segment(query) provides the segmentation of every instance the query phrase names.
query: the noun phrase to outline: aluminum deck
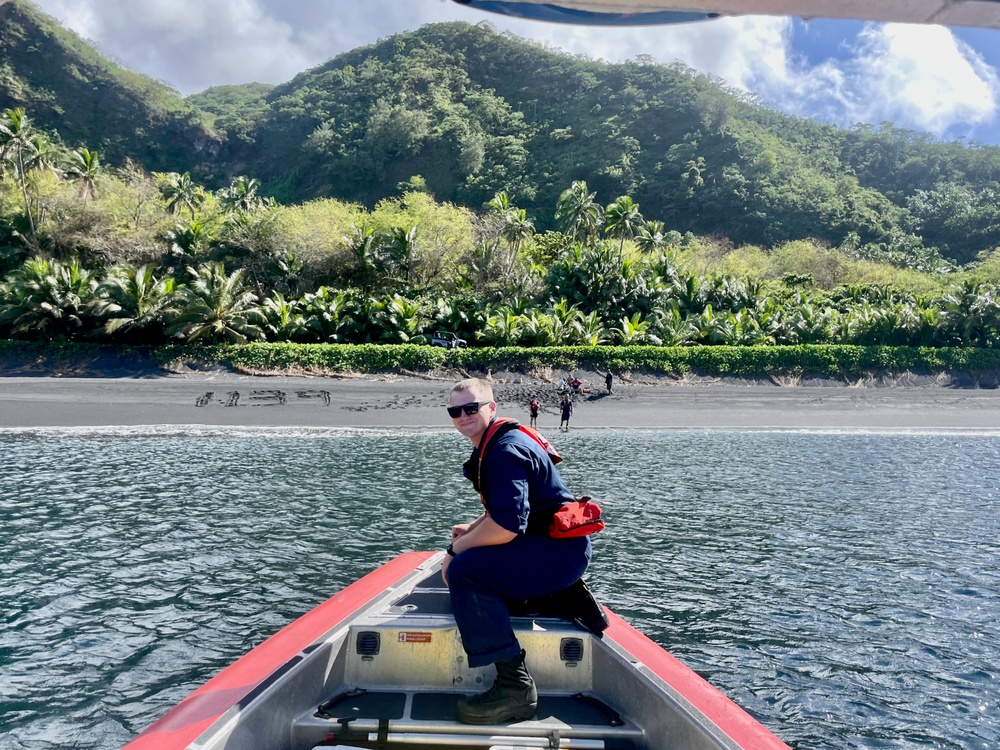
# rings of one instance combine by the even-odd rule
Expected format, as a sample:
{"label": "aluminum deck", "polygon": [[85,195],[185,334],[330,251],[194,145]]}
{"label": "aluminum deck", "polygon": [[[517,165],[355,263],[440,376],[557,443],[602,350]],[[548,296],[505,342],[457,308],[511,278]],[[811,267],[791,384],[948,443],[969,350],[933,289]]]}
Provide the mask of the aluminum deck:
{"label": "aluminum deck", "polygon": [[359,746],[405,747],[422,746],[473,748],[584,748],[590,750],[634,750],[645,747],[644,731],[589,692],[593,681],[593,636],[572,623],[554,618],[513,618],[518,639],[529,653],[528,665],[539,687],[539,706],[534,719],[510,725],[473,727],[455,721],[455,703],[459,698],[485,690],[493,682],[493,668],[469,669],[451,614],[450,597],[436,571],[386,607],[352,623],[344,669],[345,687],[316,709],[295,719],[293,745],[317,747],[355,743]]}
{"label": "aluminum deck", "polygon": [[296,620],[203,685],[160,718],[127,746],[127,750],[305,750],[332,746],[373,750],[408,750],[423,747],[517,750],[525,748],[582,748],[594,750],[790,750],[773,733],[655,643],[609,611],[610,626],[600,639],[568,619],[536,616],[512,618],[541,698],[535,718],[505,726],[467,726],[454,721],[457,697],[482,692],[494,681],[494,667],[469,668],[439,571],[444,552],[407,552],[381,566]]}

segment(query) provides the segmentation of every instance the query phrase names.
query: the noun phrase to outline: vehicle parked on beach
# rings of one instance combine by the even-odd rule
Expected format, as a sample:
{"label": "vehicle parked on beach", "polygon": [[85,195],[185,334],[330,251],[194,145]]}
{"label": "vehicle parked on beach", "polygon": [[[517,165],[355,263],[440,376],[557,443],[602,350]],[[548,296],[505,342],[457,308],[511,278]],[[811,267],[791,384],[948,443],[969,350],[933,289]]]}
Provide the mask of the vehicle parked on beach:
{"label": "vehicle parked on beach", "polygon": [[450,349],[463,348],[467,348],[467,341],[458,337],[453,333],[445,331],[438,331],[433,334],[431,342],[431,346],[438,346]]}

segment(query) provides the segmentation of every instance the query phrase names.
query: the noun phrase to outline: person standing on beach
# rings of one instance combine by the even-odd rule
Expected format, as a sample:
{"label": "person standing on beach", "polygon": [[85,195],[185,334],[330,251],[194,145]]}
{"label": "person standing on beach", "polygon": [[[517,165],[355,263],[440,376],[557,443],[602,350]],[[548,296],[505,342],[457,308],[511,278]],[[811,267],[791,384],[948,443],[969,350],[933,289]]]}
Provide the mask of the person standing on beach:
{"label": "person standing on beach", "polygon": [[537,428],[537,421],[540,405],[536,397],[532,397],[529,403],[529,413],[530,417],[529,426],[533,428]]}
{"label": "person standing on beach", "polygon": [[613,376],[610,370],[606,374],[605,378],[607,393],[610,395],[612,392],[613,380]]}
{"label": "person standing on beach", "polygon": [[453,612],[470,667],[496,666],[497,677],[489,691],[457,702],[457,719],[468,724],[495,724],[525,720],[533,716],[537,705],[537,689],[525,665],[526,655],[514,634],[505,600],[524,600],[560,591],[580,579],[590,562],[591,548],[588,536],[554,539],[547,534],[553,513],[564,504],[574,500],[551,459],[539,443],[515,427],[494,433],[480,459],[480,444],[496,417],[497,408],[489,382],[471,378],[457,383],[450,394],[448,412],[457,431],[473,442],[472,456],[462,469],[480,493],[485,511],[473,522],[452,527],[452,540],[442,565],[442,577],[449,588]]}
{"label": "person standing on beach", "polygon": [[561,409],[561,415],[560,430],[564,431],[568,431],[569,427],[569,422],[573,409],[573,402],[570,395],[566,394],[560,405]]}

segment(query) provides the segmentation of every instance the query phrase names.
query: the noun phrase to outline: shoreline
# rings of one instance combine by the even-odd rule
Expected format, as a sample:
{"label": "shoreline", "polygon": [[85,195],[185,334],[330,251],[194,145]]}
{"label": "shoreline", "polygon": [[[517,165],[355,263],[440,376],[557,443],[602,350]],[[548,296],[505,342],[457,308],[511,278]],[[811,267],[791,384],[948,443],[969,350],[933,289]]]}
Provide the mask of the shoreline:
{"label": "shoreline", "polygon": [[[223,372],[127,377],[0,376],[0,428],[179,426],[289,428],[452,428],[444,409],[451,385],[462,376],[445,372],[431,376],[394,375],[339,377],[293,376],[257,376]],[[866,431],[1000,431],[1000,390],[957,388],[924,383],[878,387],[830,382],[784,385],[747,381],[616,380],[610,396],[592,373],[580,374],[592,392],[577,394],[570,429],[668,429]],[[558,396],[553,385],[523,374],[503,373],[492,377],[501,414],[528,422],[527,403],[535,395],[543,402],[538,424],[542,432],[555,433],[559,425]]]}

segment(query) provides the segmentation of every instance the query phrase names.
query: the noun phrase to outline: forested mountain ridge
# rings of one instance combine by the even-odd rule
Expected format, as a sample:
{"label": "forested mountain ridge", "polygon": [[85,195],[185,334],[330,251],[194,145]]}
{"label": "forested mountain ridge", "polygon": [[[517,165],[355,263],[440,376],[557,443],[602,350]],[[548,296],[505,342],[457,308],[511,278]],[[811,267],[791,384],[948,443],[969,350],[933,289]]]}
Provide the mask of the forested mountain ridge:
{"label": "forested mountain ridge", "polygon": [[[494,30],[489,24],[444,23],[397,35],[341,55],[282,84],[217,87],[184,100],[152,82],[125,91],[130,74],[105,63],[116,75],[97,74],[75,62],[40,71],[27,88],[25,73],[0,63],[0,105],[26,106],[39,124],[102,151],[106,164],[129,156],[150,170],[188,172],[214,188],[243,173],[263,181],[263,191],[288,204],[330,196],[367,205],[400,193],[400,183],[425,186],[438,199],[479,209],[499,191],[506,191],[542,231],[554,227],[553,207],[573,180],[585,180],[603,205],[625,194],[640,204],[644,217],[663,221],[671,229],[770,247],[787,240],[809,237],[871,257],[930,269],[937,253],[963,264],[1000,245],[1000,148],[936,142],[931,137],[886,125],[846,130],[782,114],[681,65],[662,66],[645,59],[616,65],[569,56]],[[100,57],[88,44],[77,40],[21,0],[0,7],[0,16],[20,18],[24,40],[0,28],[1,51],[58,48]],[[107,97],[138,102],[133,112],[90,106],[88,128],[80,124],[76,105],[87,85]],[[168,123],[164,138],[151,123]]]}
{"label": "forested mountain ridge", "polygon": [[886,125],[846,130],[778,113],[681,65],[662,66],[646,60],[613,65],[569,56],[494,30],[487,24],[443,23],[398,35],[344,54],[270,91],[267,108],[242,159],[279,199],[288,201],[330,195],[368,204],[395,192],[397,183],[419,174],[437,198],[479,207],[499,190],[507,190],[542,229],[552,227],[551,207],[572,180],[585,179],[603,204],[627,194],[641,204],[644,215],[663,220],[669,228],[728,237],[736,243],[773,244],[793,238],[815,237],[835,245],[866,247],[874,256],[915,255],[930,247],[963,264],[1000,243],[1000,149],[934,141],[931,137]]}
{"label": "forested mountain ridge", "polygon": [[211,173],[221,141],[208,124],[206,115],[185,102],[176,91],[164,84],[114,64],[78,36],[62,28],[57,21],[23,0],[11,0],[0,4],[0,110],[26,107],[37,126],[57,134],[70,147],[82,146],[98,151],[108,164],[121,163],[128,157],[149,170],[194,169],[201,173]]}

